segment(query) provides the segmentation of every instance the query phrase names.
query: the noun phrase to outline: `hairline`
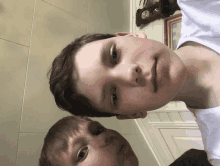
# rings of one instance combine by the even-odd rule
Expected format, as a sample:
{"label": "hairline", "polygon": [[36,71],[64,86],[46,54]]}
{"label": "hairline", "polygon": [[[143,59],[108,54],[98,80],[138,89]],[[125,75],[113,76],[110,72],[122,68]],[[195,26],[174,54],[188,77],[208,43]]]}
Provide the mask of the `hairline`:
{"label": "hairline", "polygon": [[[111,116],[118,116],[121,114],[117,114],[110,112],[103,112],[103,109],[98,108],[93,101],[83,94],[79,93],[78,90],[77,82],[80,81],[79,78],[78,69],[76,63],[76,59],[75,59],[77,55],[84,47],[96,42],[105,40],[110,39],[117,37],[115,34],[115,36],[107,38],[95,40],[87,43],[83,45],[71,56],[72,70],[70,76],[71,83],[74,83],[74,87],[76,93],[77,91],[77,94],[82,95],[82,96],[87,98],[90,104],[98,111],[102,113],[114,114]],[[100,54],[105,54],[105,50],[106,44],[103,44],[100,52],[102,53]]]}

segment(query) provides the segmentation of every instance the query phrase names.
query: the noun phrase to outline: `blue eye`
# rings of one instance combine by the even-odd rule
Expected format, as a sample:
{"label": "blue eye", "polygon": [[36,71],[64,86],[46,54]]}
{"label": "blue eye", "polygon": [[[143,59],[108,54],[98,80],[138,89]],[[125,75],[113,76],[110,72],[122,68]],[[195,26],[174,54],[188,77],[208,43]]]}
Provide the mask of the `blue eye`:
{"label": "blue eye", "polygon": [[77,158],[79,162],[80,160],[80,162],[84,160],[88,154],[88,147],[85,147],[81,149],[78,153]]}
{"label": "blue eye", "polygon": [[116,92],[116,88],[114,88],[113,91],[112,98],[111,99],[114,106],[118,105],[117,104],[118,99],[117,96]]}
{"label": "blue eye", "polygon": [[115,64],[113,65],[117,64],[118,56],[117,50],[115,45],[114,44],[111,48],[111,52],[110,52],[112,64]]}

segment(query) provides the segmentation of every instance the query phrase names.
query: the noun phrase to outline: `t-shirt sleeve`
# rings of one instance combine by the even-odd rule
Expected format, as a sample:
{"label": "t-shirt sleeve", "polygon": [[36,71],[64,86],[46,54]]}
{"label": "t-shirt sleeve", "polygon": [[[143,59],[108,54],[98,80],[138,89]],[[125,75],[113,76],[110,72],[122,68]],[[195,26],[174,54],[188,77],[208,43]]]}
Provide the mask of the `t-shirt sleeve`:
{"label": "t-shirt sleeve", "polygon": [[208,157],[208,161],[214,166],[220,166],[220,106],[208,109],[194,109],[190,108],[187,106],[188,109],[195,115],[197,124],[198,124],[200,130],[202,135],[203,145],[204,143],[204,149],[206,152]]}

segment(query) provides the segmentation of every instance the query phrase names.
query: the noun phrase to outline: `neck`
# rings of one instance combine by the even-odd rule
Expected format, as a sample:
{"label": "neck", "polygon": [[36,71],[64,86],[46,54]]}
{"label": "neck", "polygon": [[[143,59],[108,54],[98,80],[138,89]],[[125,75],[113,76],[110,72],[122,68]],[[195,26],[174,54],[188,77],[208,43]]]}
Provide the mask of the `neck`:
{"label": "neck", "polygon": [[[195,108],[206,108],[207,106],[208,105],[204,102],[209,100],[207,100],[210,90],[210,86],[206,85],[203,78],[205,72],[210,69],[210,65],[210,61],[205,60],[201,55],[199,56],[186,48],[187,47],[184,47],[174,51],[180,58],[184,64],[187,70],[187,79],[182,88],[175,98],[171,101],[183,101],[187,105],[190,107]],[[208,65],[206,64],[209,63]]]}

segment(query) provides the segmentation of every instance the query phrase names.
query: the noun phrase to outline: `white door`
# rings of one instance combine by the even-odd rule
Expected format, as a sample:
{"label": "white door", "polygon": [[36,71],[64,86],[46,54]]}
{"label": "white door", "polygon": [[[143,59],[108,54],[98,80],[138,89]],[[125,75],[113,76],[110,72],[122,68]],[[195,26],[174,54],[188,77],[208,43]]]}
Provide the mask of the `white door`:
{"label": "white door", "polygon": [[176,159],[180,156],[186,151],[192,148],[198,149],[200,150],[204,150],[204,146],[202,141],[202,137],[200,131],[197,129],[182,128],[172,129],[173,128],[165,129],[165,128],[160,130],[163,137],[172,154],[172,156]]}
{"label": "white door", "polygon": [[157,110],[152,111],[148,112],[148,116],[144,119],[139,119],[135,120],[146,140],[151,148],[152,152],[155,156],[158,162],[158,165],[165,166],[169,165],[186,151],[192,148],[204,150],[201,133],[197,124],[194,116],[185,106],[184,102],[172,102],[167,105]]}

